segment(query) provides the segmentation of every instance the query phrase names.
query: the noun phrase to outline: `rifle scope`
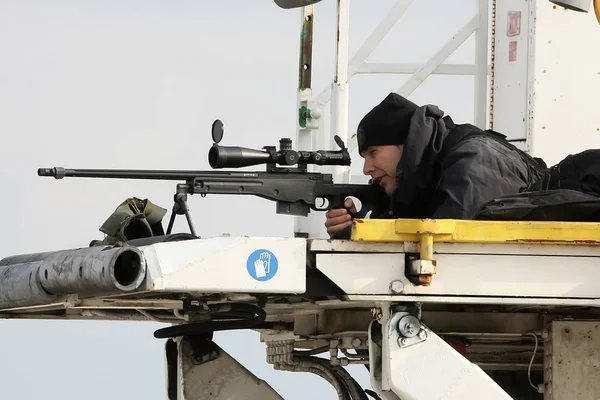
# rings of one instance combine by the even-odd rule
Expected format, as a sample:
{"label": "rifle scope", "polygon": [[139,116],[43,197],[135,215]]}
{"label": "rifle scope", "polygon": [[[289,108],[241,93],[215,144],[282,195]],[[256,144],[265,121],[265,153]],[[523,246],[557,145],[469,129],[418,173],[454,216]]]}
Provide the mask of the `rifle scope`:
{"label": "rifle scope", "polygon": [[305,151],[292,149],[292,140],[288,138],[283,138],[279,140],[280,149],[276,150],[274,146],[266,146],[261,150],[254,149],[235,146],[221,146],[216,143],[210,148],[208,156],[210,165],[213,169],[224,168],[238,168],[248,166],[263,164],[296,165],[294,164],[306,165],[310,164],[321,165],[329,165],[350,166],[351,160],[348,150],[343,146],[343,142],[336,135],[336,141],[342,149],[333,151],[329,150]]}

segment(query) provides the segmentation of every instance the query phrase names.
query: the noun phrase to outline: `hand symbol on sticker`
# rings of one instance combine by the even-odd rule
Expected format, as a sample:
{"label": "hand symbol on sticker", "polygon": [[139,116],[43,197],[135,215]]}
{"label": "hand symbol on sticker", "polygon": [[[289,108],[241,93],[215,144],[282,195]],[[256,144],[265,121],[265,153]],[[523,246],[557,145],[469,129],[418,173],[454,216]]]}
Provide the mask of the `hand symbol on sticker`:
{"label": "hand symbol on sticker", "polygon": [[258,278],[262,278],[266,276],[267,272],[264,263],[262,259],[258,259],[254,262],[255,272],[255,276]]}

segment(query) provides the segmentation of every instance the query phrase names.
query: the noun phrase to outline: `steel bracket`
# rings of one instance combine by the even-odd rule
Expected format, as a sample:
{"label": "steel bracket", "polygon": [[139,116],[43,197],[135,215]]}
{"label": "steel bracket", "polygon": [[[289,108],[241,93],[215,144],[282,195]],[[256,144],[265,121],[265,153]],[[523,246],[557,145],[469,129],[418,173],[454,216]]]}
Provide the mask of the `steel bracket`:
{"label": "steel bracket", "polygon": [[307,98],[301,94],[305,91],[300,91],[299,108],[298,113],[298,121],[300,130],[314,130],[319,129],[319,120],[323,114],[323,105],[316,100],[309,99],[310,94]]}

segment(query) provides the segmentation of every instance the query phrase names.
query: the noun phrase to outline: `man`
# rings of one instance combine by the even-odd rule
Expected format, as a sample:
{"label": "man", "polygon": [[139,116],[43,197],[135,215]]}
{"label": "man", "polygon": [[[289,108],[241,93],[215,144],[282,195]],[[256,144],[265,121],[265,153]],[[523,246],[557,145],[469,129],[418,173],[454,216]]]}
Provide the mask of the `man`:
{"label": "man", "polygon": [[[484,204],[501,196],[522,192],[532,185],[542,174],[546,166],[541,160],[535,159],[506,141],[504,136],[492,131],[484,131],[470,124],[456,124],[435,105],[419,106],[395,93],[390,93],[384,100],[370,111],[360,122],[357,130],[358,150],[364,161],[363,174],[372,176],[372,181],[383,189],[389,197],[389,203],[369,205],[372,212],[369,218],[405,218],[472,219]],[[359,216],[351,199],[347,199],[343,209],[329,210],[325,224],[330,238],[348,238],[352,218],[364,217],[367,210],[362,209]]]}

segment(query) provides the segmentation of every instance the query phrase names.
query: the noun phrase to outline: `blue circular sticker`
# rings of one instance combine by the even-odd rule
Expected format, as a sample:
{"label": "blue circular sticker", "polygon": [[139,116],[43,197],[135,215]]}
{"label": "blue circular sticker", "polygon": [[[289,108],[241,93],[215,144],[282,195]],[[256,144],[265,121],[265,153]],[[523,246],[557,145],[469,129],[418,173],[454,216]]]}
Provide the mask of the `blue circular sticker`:
{"label": "blue circular sticker", "polygon": [[250,254],[247,260],[247,271],[252,278],[258,281],[267,281],[271,279],[276,275],[278,268],[278,262],[276,256],[271,251],[264,249],[258,249]]}

